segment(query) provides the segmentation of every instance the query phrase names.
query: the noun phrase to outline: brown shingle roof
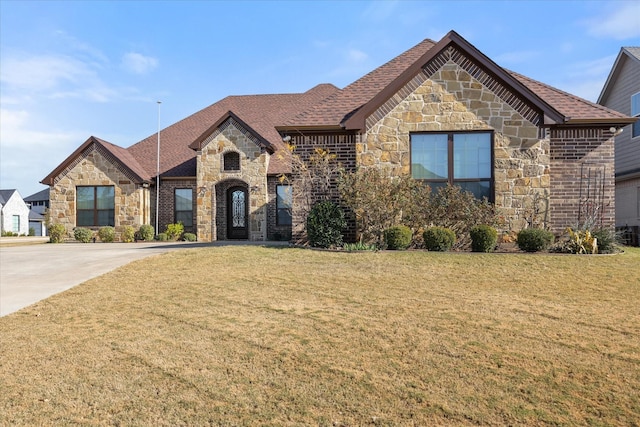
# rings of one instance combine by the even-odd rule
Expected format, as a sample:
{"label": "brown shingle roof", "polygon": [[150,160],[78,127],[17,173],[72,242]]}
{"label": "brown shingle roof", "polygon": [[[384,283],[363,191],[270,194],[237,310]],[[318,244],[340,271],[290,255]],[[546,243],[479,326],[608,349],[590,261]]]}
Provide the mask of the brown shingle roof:
{"label": "brown shingle roof", "polygon": [[555,88],[512,71],[509,71],[510,74],[527,87],[545,102],[565,116],[566,124],[580,124],[584,122],[611,122],[613,124],[621,119],[629,119],[626,115]]}
{"label": "brown shingle roof", "polygon": [[283,127],[306,127],[339,126],[349,115],[368,102],[398,77],[412,64],[434,46],[435,42],[429,39],[425,40],[350,84],[341,91],[336,93],[286,122]]}
{"label": "brown shingle roof", "polygon": [[[215,123],[222,117],[231,112],[246,123],[277,150],[283,147],[280,135],[275,128],[277,124],[285,122],[290,116],[339,90],[335,86],[328,84],[321,84],[302,94],[277,94],[229,96],[162,130],[160,134],[161,150],[160,172],[162,176],[196,176],[196,152],[189,146],[200,137]],[[156,171],[157,133],[126,149],[146,170]],[[272,156],[269,167],[269,174],[276,174],[288,172],[291,166],[279,156]]]}
{"label": "brown shingle roof", "polygon": [[100,146],[110,156],[116,161],[120,163],[124,170],[135,182],[140,183],[151,180],[152,177],[128,151],[123,148],[96,137],[91,136],[69,156],[53,171],[40,182],[46,185],[53,185],[54,179],[85,150],[93,144]]}

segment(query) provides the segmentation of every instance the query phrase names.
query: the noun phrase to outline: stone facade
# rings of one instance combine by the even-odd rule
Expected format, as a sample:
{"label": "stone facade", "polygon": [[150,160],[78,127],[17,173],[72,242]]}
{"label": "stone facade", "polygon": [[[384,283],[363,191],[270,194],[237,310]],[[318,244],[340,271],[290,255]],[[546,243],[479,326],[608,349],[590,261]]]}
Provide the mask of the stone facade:
{"label": "stone facade", "polygon": [[[76,226],[76,186],[114,186],[115,202],[115,210],[114,214],[115,222],[116,240],[119,240],[124,227],[128,225],[133,227],[137,230],[141,224],[150,224],[150,198],[148,189],[135,184],[132,179],[117,164],[108,153],[95,144],[92,144],[71,164],[55,178],[50,194],[50,217],[52,222],[62,224],[66,227],[69,238],[73,236],[73,230]],[[96,230],[100,227],[88,227]]]}
{"label": "stone facade", "polygon": [[[226,230],[227,202],[226,193],[229,188],[236,186],[245,188],[248,195],[248,240],[265,240],[267,236],[267,206],[268,202],[267,183],[267,173],[269,154],[257,144],[254,138],[235,120],[229,119],[206,139],[197,155],[197,179],[196,211],[197,235],[199,241],[226,240]],[[230,151],[237,152],[239,156],[239,169],[225,170],[224,163],[224,155]]]}
{"label": "stone facade", "polygon": [[545,226],[548,197],[550,190],[550,147],[549,138],[538,138],[539,129],[515,109],[453,61],[449,61],[431,75],[420,73],[398,93],[405,96],[399,101],[398,94],[371,116],[380,118],[376,121],[368,120],[367,132],[357,146],[357,163],[364,167],[383,167],[398,175],[411,174],[410,137],[411,132],[489,130],[494,131],[494,145],[493,149],[495,204],[505,218],[505,230],[519,230],[531,223],[534,210],[540,212],[535,219]]}

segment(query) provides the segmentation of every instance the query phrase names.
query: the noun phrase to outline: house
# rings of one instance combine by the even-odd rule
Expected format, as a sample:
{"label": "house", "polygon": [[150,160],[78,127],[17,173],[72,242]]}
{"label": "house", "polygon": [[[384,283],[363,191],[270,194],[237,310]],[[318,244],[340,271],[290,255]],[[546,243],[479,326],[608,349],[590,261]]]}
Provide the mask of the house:
{"label": "house", "polygon": [[[624,231],[629,244],[639,245],[640,223],[640,122],[636,122],[622,129],[622,132],[615,137],[615,196],[616,200],[615,223],[617,228]],[[599,104],[633,117],[640,117],[640,47],[623,47],[620,51],[598,99]]]}
{"label": "house", "polygon": [[[303,93],[264,95],[230,96],[125,149],[93,136],[89,138],[41,182],[50,186],[51,221],[64,224],[70,233],[75,226],[96,227],[113,224],[118,232],[126,225],[154,224],[157,199],[160,230],[170,223],[180,221],[202,241],[233,239],[265,240],[288,236],[305,222],[289,198],[290,190],[280,178],[292,173],[290,150],[284,140],[292,144],[303,160],[317,147],[330,150],[346,168],[367,167],[387,168],[392,174],[409,174],[436,187],[449,183],[462,186],[480,197],[488,197],[502,211],[509,229],[518,230],[527,226],[526,215],[541,200],[545,210],[545,226],[559,232],[577,222],[595,218],[602,226],[613,227],[614,213],[613,137],[618,129],[632,123],[634,119],[500,67],[453,30],[437,42],[427,39],[342,89],[323,83]],[[160,145],[159,181],[156,176],[158,140]]]}
{"label": "house", "polygon": [[45,214],[49,206],[49,188],[45,188],[45,189],[24,198],[25,201],[30,210],[29,215],[29,228],[34,230],[34,236],[46,236],[47,234],[45,219]]}
{"label": "house", "polygon": [[9,233],[21,235],[29,235],[29,209],[16,189],[9,189],[7,190],[0,190],[0,231],[3,236]]}

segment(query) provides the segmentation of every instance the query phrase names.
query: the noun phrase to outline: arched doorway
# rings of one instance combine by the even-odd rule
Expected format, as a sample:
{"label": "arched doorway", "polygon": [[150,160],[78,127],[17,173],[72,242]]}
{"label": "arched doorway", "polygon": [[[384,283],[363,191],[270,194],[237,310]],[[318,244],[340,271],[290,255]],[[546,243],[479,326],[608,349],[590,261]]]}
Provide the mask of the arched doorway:
{"label": "arched doorway", "polygon": [[235,186],[228,189],[226,197],[227,205],[226,219],[227,227],[227,239],[248,239],[248,194],[245,187]]}

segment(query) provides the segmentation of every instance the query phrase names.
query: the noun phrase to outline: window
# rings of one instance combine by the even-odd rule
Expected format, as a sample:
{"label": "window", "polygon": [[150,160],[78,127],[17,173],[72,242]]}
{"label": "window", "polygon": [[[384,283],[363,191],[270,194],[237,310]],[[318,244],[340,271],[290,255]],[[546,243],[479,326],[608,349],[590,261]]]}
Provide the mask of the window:
{"label": "window", "polygon": [[472,193],[478,198],[486,197],[493,201],[492,156],[493,136],[492,132],[450,132],[448,133],[419,133],[411,135],[411,169],[413,178],[423,180],[435,190],[448,184],[457,185]]}
{"label": "window", "polygon": [[[640,119],[640,92],[639,92],[631,96],[631,116],[635,117]],[[639,137],[640,135],[640,120],[639,120],[632,124],[632,138]]]}
{"label": "window", "polygon": [[188,188],[186,189],[182,188],[182,189],[175,189],[175,223],[181,222],[186,227],[193,227],[193,190]]}
{"label": "window", "polygon": [[19,233],[20,231],[20,216],[18,215],[13,215],[12,218],[12,229],[13,233]]}
{"label": "window", "polygon": [[240,156],[238,152],[228,152],[224,154],[223,161],[223,167],[224,171],[240,171]]}
{"label": "window", "polygon": [[76,220],[76,226],[115,226],[114,217],[114,186],[80,186],[76,188],[77,219]]}
{"label": "window", "polygon": [[277,185],[276,188],[276,225],[292,225],[291,207],[292,209],[292,187],[289,185]]}

